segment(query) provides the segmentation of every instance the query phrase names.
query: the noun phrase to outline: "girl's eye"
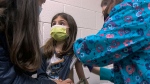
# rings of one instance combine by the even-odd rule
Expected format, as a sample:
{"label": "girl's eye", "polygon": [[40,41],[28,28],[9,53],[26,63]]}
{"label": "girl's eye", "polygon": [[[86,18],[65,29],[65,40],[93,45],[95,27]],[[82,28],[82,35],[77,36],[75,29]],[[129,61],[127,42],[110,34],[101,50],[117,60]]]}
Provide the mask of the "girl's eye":
{"label": "girl's eye", "polygon": [[55,21],[54,23],[53,21],[52,26],[56,25]]}
{"label": "girl's eye", "polygon": [[63,22],[60,22],[59,25],[67,25]]}

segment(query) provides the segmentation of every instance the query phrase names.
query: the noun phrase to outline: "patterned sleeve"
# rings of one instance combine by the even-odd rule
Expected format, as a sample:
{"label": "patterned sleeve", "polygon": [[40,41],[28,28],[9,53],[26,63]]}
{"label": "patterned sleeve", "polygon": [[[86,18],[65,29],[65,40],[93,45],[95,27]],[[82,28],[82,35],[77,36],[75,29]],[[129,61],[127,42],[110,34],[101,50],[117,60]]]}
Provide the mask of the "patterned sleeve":
{"label": "patterned sleeve", "polygon": [[78,39],[74,44],[74,51],[79,60],[85,64],[90,65],[105,66],[121,60],[135,52],[144,49],[141,47],[147,46],[149,43],[150,37],[149,39],[150,33],[150,22],[149,24],[150,19],[149,14],[150,16],[150,2],[149,4],[150,0],[139,0],[141,1],[135,0],[124,0],[123,2],[115,6],[112,10],[109,17],[108,17],[103,26],[103,27],[96,35],[92,35],[88,36],[83,39]]}

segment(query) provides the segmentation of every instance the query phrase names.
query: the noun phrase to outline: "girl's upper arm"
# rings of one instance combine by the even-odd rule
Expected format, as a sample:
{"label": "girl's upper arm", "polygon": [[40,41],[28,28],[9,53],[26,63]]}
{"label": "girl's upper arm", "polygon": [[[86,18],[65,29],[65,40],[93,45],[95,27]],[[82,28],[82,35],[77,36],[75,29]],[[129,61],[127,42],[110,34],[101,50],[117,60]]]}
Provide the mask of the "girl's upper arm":
{"label": "girl's upper arm", "polygon": [[80,81],[84,80],[82,81],[86,84],[89,84],[86,77],[85,76],[84,71],[82,65],[82,64],[78,59],[75,65],[76,70],[78,77],[80,80]]}
{"label": "girl's upper arm", "polygon": [[85,78],[84,70],[83,69],[81,61],[80,63],[79,60],[77,60],[77,62],[75,64],[76,71],[79,78]]}

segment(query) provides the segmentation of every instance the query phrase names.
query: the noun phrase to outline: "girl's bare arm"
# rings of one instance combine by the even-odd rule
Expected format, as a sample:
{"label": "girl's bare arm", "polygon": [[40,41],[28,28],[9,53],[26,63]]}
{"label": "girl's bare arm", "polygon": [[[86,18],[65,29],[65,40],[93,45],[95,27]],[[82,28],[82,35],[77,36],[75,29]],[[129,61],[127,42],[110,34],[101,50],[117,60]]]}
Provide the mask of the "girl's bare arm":
{"label": "girl's bare arm", "polygon": [[[82,65],[81,61],[80,63],[79,60],[77,60],[77,62],[75,64],[76,71],[79,79],[86,79]],[[84,81],[86,82],[84,83],[89,84],[87,80]]]}

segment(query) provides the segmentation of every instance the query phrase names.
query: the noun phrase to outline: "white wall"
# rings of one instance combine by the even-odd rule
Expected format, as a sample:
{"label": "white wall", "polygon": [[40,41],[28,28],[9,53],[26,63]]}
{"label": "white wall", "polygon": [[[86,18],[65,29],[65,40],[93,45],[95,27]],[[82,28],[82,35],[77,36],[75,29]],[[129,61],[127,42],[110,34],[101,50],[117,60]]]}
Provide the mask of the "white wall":
{"label": "white wall", "polygon": [[[77,24],[78,28],[78,33],[77,38],[84,37],[91,34],[96,34],[102,27],[103,21],[103,17],[101,12],[101,8],[100,6],[101,0],[46,0],[46,3],[42,6],[43,9],[40,15],[40,38],[41,46],[49,39],[50,35],[50,22],[53,16],[57,13],[64,12],[69,14],[73,16]],[[100,81],[101,83],[102,84],[111,84],[105,81],[101,81],[99,79],[99,76],[97,76],[91,73],[85,68],[84,70],[87,78],[88,77],[90,76],[89,83],[90,84],[100,84]],[[75,83],[76,81],[77,83],[78,79],[75,72]]]}

